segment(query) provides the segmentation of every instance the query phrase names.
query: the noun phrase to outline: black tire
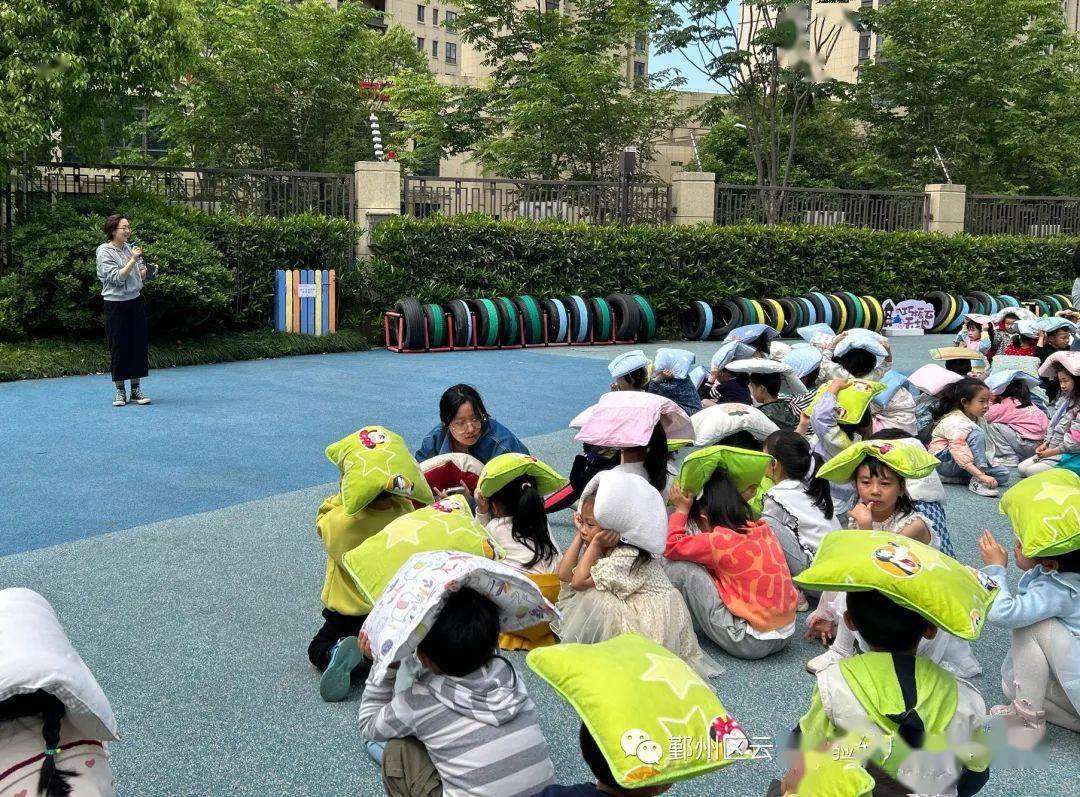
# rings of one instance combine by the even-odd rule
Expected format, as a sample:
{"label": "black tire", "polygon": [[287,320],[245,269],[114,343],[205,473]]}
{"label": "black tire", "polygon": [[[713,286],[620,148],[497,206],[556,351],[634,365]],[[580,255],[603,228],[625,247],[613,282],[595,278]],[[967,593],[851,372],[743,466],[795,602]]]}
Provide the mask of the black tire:
{"label": "black tire", "polygon": [[514,298],[514,302],[524,321],[525,341],[530,344],[538,344],[543,343],[543,320],[540,305],[533,296],[525,295]]}
{"label": "black tire", "polygon": [[638,306],[640,313],[640,324],[638,332],[638,342],[648,343],[655,339],[657,335],[659,327],[658,320],[655,310],[649,301],[644,295],[636,294],[632,297]]}
{"label": "black tire", "polygon": [[990,309],[989,303],[985,302],[982,297],[976,293],[971,293],[961,296],[957,296],[967,302],[970,308],[969,313],[988,314]]}
{"label": "black tire", "polygon": [[794,299],[785,298],[778,300],[785,313],[785,323],[781,331],[781,338],[792,338],[796,336],[796,330],[800,327],[805,325],[805,309],[801,302]]}
{"label": "black tire", "polygon": [[641,322],[641,311],[637,303],[631,295],[618,293],[609,296],[607,300],[613,310],[614,318],[616,339],[620,341],[635,341]]}
{"label": "black tire", "polygon": [[744,325],[743,309],[740,303],[731,299],[726,299],[714,305],[715,318],[713,332],[714,337],[722,339],[734,329]]}
{"label": "black tire", "polygon": [[701,300],[694,300],[683,312],[680,319],[685,339],[698,341],[707,340],[712,332],[714,324],[714,311],[708,303]]}
{"label": "black tire", "polygon": [[825,297],[831,304],[833,320],[832,328],[838,333],[850,329],[851,320],[847,315],[847,308],[835,294],[829,293]]}
{"label": "black tire", "polygon": [[414,298],[405,298],[395,303],[395,311],[403,315],[404,323],[401,344],[405,349],[423,349],[425,345],[425,320],[423,308],[420,302]]}
{"label": "black tire", "polygon": [[607,342],[612,341],[614,325],[612,309],[605,298],[599,297],[594,297],[589,299],[587,303],[590,311],[590,322],[594,340],[598,342]]}
{"label": "black tire", "polygon": [[[815,312],[815,319],[814,323],[826,323],[826,308],[822,297],[816,293],[806,294],[804,298],[813,305]],[[831,313],[831,305],[827,311]]]}
{"label": "black tire", "polygon": [[1056,312],[1066,309],[1058,296],[1054,295],[1046,295],[1040,298],[1050,306]]}
{"label": "black tire", "polygon": [[994,314],[1000,307],[999,303],[988,293],[981,291],[972,291],[969,296],[974,296],[979,298],[982,304],[982,313],[990,315]]}
{"label": "black tire", "polygon": [[458,299],[450,302],[443,306],[452,316],[453,344],[455,348],[468,348],[473,344],[472,337],[472,312],[466,301]]}
{"label": "black tire", "polygon": [[564,303],[557,299],[546,299],[541,301],[541,306],[547,317],[547,334],[549,343],[567,343],[570,328],[568,312]]}
{"label": "black tire", "polygon": [[570,341],[574,343],[588,343],[590,324],[589,312],[587,303],[581,296],[571,296],[562,299],[564,305],[567,309],[570,319]]}
{"label": "black tire", "polygon": [[476,320],[477,336],[477,345],[487,347],[497,346],[499,341],[500,325],[499,313],[495,302],[488,299],[476,299],[468,301]]}
{"label": "black tire", "polygon": [[845,292],[840,292],[834,295],[845,306],[846,320],[846,329],[853,329],[861,326],[864,321],[862,307],[853,299],[851,295]]}
{"label": "black tire", "polygon": [[442,308],[436,304],[424,304],[423,311],[428,332],[428,343],[431,348],[441,348],[448,344],[448,333],[445,314]]}
{"label": "black tire", "polygon": [[933,325],[929,331],[933,333],[940,333],[956,318],[951,309],[957,302],[946,293],[942,291],[932,291],[924,296],[923,300],[932,305],[935,313]]}
{"label": "black tire", "polygon": [[865,296],[860,298],[862,298],[869,312],[869,316],[867,322],[867,328],[872,331],[880,333],[884,325],[883,312],[879,304],[874,297]]}
{"label": "black tire", "polygon": [[517,307],[513,300],[508,297],[498,297],[494,301],[499,314],[499,326],[500,330],[499,341],[501,345],[512,346],[521,344],[521,318]]}

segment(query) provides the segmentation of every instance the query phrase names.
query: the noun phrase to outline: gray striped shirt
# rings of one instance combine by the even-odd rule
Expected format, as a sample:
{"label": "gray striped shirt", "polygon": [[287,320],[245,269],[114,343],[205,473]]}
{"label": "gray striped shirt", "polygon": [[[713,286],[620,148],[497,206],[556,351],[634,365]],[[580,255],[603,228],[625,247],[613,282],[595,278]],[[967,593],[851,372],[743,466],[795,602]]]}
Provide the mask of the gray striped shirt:
{"label": "gray striped shirt", "polygon": [[412,685],[395,695],[396,670],[391,670],[381,683],[367,682],[359,710],[360,731],[367,740],[380,741],[413,736],[423,743],[441,778],[445,797],[531,797],[552,783],[554,774],[549,748],[537,722],[535,706],[526,689],[523,680],[505,659],[495,658],[479,670],[464,677],[444,676],[421,669]]}

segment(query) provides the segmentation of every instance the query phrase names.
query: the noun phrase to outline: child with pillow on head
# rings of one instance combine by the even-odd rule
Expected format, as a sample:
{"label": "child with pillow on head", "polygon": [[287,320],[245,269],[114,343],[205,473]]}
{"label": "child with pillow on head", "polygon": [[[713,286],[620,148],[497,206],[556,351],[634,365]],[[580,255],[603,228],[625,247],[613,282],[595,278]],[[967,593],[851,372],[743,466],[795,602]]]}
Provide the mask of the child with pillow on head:
{"label": "child with pillow on head", "polygon": [[[870,407],[870,400],[875,389],[874,383],[857,380],[836,379],[828,383],[811,409],[809,425],[811,433],[808,438],[813,449],[825,462],[849,448],[856,441],[868,439],[873,436],[873,417]],[[839,515],[844,515],[855,502],[855,491],[847,484],[833,484],[832,491],[834,510]],[[845,400],[850,400],[853,407],[865,405],[861,413],[848,413],[840,403],[840,395],[845,392]],[[863,398],[863,402],[855,402],[855,398]]]}
{"label": "child with pillow on head", "polygon": [[939,461],[938,472],[944,482],[967,483],[971,492],[985,497],[998,497],[998,487],[1007,484],[1009,472],[997,464],[997,452],[985,418],[990,405],[991,392],[981,380],[966,378],[942,390],[937,412],[939,419],[934,427],[928,449]]}
{"label": "child with pillow on head", "polygon": [[[848,528],[892,532],[918,541],[940,551],[942,547],[941,538],[932,521],[916,509],[907,489],[907,479],[925,478],[935,471],[936,459],[920,447],[902,442],[870,440],[856,444],[824,465],[820,472],[821,477],[834,482],[851,481],[856,489],[859,501],[849,513]],[[835,630],[835,639],[828,651],[807,663],[807,670],[814,674],[834,662],[853,654],[858,638],[842,623],[836,624],[836,617],[843,614],[845,595],[841,593],[824,598],[809,620],[810,638],[826,639]],[[943,634],[923,644],[919,652],[963,678],[981,673],[981,667],[972,655],[969,644],[949,634]]]}
{"label": "child with pillow on head", "polygon": [[935,421],[935,413],[939,403],[941,392],[949,385],[959,381],[964,377],[934,363],[930,363],[922,366],[908,377],[908,382],[916,391],[915,406],[917,431],[915,436],[925,445],[929,443]]}
{"label": "child with pillow on head", "polygon": [[424,504],[434,501],[430,488],[402,438],[383,427],[368,426],[328,447],[326,453],[342,474],[340,491],[325,499],[318,509],[316,527],[327,554],[326,571],[321,595],[323,624],[307,647],[309,660],[321,672],[320,695],[328,702],[341,701],[347,697],[353,677],[363,679],[371,663],[360,655],[356,641],[371,607],[361,595],[342,563],[342,557],[391,522],[415,509],[414,501]]}
{"label": "child with pillow on head", "polygon": [[[1034,323],[1038,333],[1036,348],[1036,355],[1044,365],[1052,355],[1070,350],[1076,328],[1075,325],[1063,318],[1050,317],[1040,319]],[[1059,395],[1060,385],[1053,379],[1053,375],[1039,374],[1044,377],[1042,383],[1050,402],[1056,401]]]}
{"label": "child with pillow on head", "polygon": [[[876,783],[872,794],[891,795],[927,794],[968,796],[977,793],[989,780],[990,747],[986,744],[986,705],[976,688],[922,655],[921,647],[946,629],[971,633],[971,625],[982,620],[987,593],[967,567],[945,557],[931,563],[934,553],[897,535],[882,535],[875,550],[852,557],[853,532],[840,531],[826,540],[812,566],[795,578],[803,588],[821,588],[843,582],[848,588],[841,624],[864,641],[864,653],[838,661],[818,672],[810,706],[792,733],[792,744],[804,753],[825,749],[830,757],[851,759],[865,767]],[[784,781],[789,787],[799,782],[802,760],[797,754]]]}
{"label": "child with pillow on head", "polygon": [[748,359],[755,355],[755,349],[736,341],[731,341],[723,344],[713,356],[710,363],[711,367],[710,386],[708,398],[702,401],[704,406],[726,403],[739,403],[748,405],[752,403],[748,385],[749,383],[748,374],[735,374],[726,369],[727,365],[736,360]]}
{"label": "child with pillow on head", "polygon": [[115,718],[107,697],[69,640],[51,605],[39,593],[23,588],[0,589],[0,681],[7,698],[0,701],[0,795],[45,797],[114,797],[116,786],[109,760],[108,743],[118,739]]}
{"label": "child with pillow on head", "polygon": [[1034,456],[1036,449],[1045,436],[1049,423],[1048,416],[1032,402],[1031,387],[1040,385],[1038,379],[1019,370],[990,373],[985,382],[994,397],[994,403],[988,408],[986,416],[988,434],[998,453],[998,464],[1004,467],[1017,467],[1020,462]]}
{"label": "child with pillow on head", "polygon": [[[385,742],[381,763],[385,793],[391,797],[424,797],[472,795],[476,797],[530,797],[550,784],[554,774],[549,749],[538,723],[535,705],[511,662],[496,654],[500,628],[499,609],[490,597],[464,585],[450,594],[415,652],[421,667],[410,687],[395,695],[398,665],[390,664],[385,678],[374,682],[375,670],[369,675],[359,710],[360,733],[368,742]],[[362,634],[360,641],[365,657],[372,658],[371,642]]]}
{"label": "child with pillow on head", "polygon": [[800,573],[811,563],[816,552],[826,534],[838,527],[838,521],[834,515],[830,484],[816,474],[824,461],[819,454],[813,452],[805,438],[792,431],[778,431],[765,439],[764,452],[773,458],[766,475],[775,485],[765,493],[762,518],[769,526],[782,547],[789,571],[793,575]]}
{"label": "child with pillow on head", "polygon": [[989,361],[996,352],[997,344],[993,322],[989,316],[978,314],[968,314],[963,328],[956,335],[954,345],[970,349],[983,354]]}
{"label": "child with pillow on head", "polygon": [[645,389],[649,392],[672,400],[690,416],[702,408],[698,390],[688,376],[696,358],[693,353],[682,349],[662,348],[657,351],[653,365],[653,374]]}
{"label": "child with pillow on head", "polygon": [[[698,628],[730,655],[745,659],[761,659],[784,648],[794,632],[798,596],[792,584],[783,549],[765,520],[754,520],[748,501],[753,498],[771,462],[769,455],[725,446],[712,446],[689,455],[683,463],[678,482],[672,487],[669,498],[675,510],[669,519],[667,543],[664,553],[668,577],[684,598]],[[691,519],[699,532],[691,535],[686,528]]]}
{"label": "child with pillow on head", "polygon": [[1021,319],[1014,323],[1007,336],[1007,341],[1001,353],[1008,356],[1023,356],[1038,357],[1037,347],[1039,340],[1039,332],[1034,321]]}
{"label": "child with pillow on head", "polygon": [[[1006,576],[1008,554],[987,529],[980,540],[980,551],[985,567],[981,570],[1001,587],[988,616],[988,623],[1012,630],[1012,647],[1002,666],[1002,688],[1011,704],[993,707],[990,713],[1005,717],[1011,743],[1023,749],[1031,749],[1044,737],[1047,722],[1080,733],[1080,548],[1080,542],[1070,543],[1064,551],[1029,557],[1024,555],[1022,541],[1013,549],[1017,567],[1024,571],[1014,593],[1010,590]],[[1073,508],[1080,506],[1080,490],[1072,499]]]}
{"label": "child with pillow on head", "polygon": [[574,519],[577,532],[557,567],[563,586],[556,606],[561,616],[551,627],[562,642],[597,643],[634,630],[673,652],[705,677],[717,675],[720,669],[701,652],[687,608],[679,592],[671,584],[660,561],[665,547],[667,516],[661,496],[640,477],[630,473],[609,471],[598,474],[587,486]]}
{"label": "child with pillow on head", "polygon": [[1060,394],[1052,411],[1046,434],[1032,456],[1020,462],[1018,466],[1019,475],[1026,478],[1061,464],[1063,456],[1074,458],[1080,454],[1080,353],[1068,353],[1062,352],[1050,357],[1039,370],[1040,375],[1058,385]]}
{"label": "child with pillow on head", "polygon": [[[891,345],[887,339],[866,330],[859,329],[842,333],[831,340],[823,353],[823,362],[818,381],[823,383],[837,379],[862,379],[876,382],[884,380],[892,365]],[[912,434],[916,433],[917,420],[914,398],[903,386],[893,391],[892,395],[884,406],[872,405],[875,428],[899,428]]]}

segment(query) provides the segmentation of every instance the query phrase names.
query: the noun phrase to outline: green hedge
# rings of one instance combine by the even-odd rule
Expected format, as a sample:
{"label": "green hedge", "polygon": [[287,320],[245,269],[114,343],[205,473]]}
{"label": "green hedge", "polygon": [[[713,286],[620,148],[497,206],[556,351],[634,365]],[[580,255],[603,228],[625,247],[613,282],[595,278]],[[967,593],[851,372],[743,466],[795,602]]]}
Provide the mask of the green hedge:
{"label": "green hedge", "polygon": [[389,308],[398,297],[415,296],[424,301],[444,302],[451,299],[529,293],[539,297],[579,294],[594,296],[619,291],[645,294],[656,305],[670,333],[677,313],[693,299],[713,300],[729,296],[784,297],[813,290],[850,290],[883,298],[906,299],[937,289],[962,292],[973,290],[1029,296],[1034,293],[1067,292],[1072,279],[1071,254],[1079,239],[1056,237],[939,235],[916,232],[886,232],[844,227],[785,226],[603,227],[552,222],[499,221],[479,216],[425,219],[395,218],[380,225],[373,234],[374,257],[364,268],[371,300],[379,310]]}
{"label": "green hedge", "polygon": [[160,276],[145,287],[151,334],[160,337],[269,328],[273,318],[274,272],[277,268],[337,268],[343,318],[350,312],[349,291],[356,291],[355,265],[351,263],[357,234],[355,226],[345,220],[305,214],[282,219],[227,214],[213,215],[168,203],[156,196],[135,192],[113,191],[54,203],[42,203],[18,220],[11,234],[13,264],[0,274],[0,338],[23,339],[29,336],[91,336],[102,334],[100,286],[96,276],[95,249],[103,241],[102,224],[108,214],[118,212],[128,217],[146,258],[159,266]]}

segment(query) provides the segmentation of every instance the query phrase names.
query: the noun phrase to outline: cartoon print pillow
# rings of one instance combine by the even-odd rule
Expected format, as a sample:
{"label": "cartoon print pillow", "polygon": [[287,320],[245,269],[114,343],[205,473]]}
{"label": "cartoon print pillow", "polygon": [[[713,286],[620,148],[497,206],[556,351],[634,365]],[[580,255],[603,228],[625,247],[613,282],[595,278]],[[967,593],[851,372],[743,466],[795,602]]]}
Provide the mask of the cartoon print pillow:
{"label": "cartoon print pillow", "polygon": [[1066,468],[1057,467],[1024,479],[1006,491],[1000,500],[999,511],[1009,518],[1025,556],[1050,558],[1080,549],[1080,476]]}
{"label": "cartoon print pillow", "polygon": [[501,632],[514,632],[557,619],[558,612],[529,577],[514,567],[460,551],[439,550],[413,554],[396,572],[365,621],[364,628],[375,659],[372,675],[376,682],[382,679],[390,665],[411,656],[434,622],[447,597],[462,587],[469,587],[490,598],[498,606]]}
{"label": "cartoon print pillow", "polygon": [[484,466],[481,461],[467,453],[446,453],[425,460],[418,465],[432,490],[444,491],[460,487],[463,482],[470,492],[474,491]]}
{"label": "cartoon print pillow", "polygon": [[434,497],[420,469],[402,438],[383,426],[367,426],[326,447],[325,453],[328,459],[337,466],[341,474],[341,492],[343,509],[351,516],[363,509],[383,491],[411,499],[419,506],[433,503]]}
{"label": "cartoon print pillow", "polygon": [[938,627],[963,639],[972,640],[978,638],[998,588],[993,580],[928,545],[892,532],[853,529],[833,531],[826,535],[810,567],[793,578],[799,586],[818,591],[862,591],[875,589],[900,605],[913,610]]}
{"label": "cartoon print pillow", "polygon": [[691,419],[695,435],[694,442],[695,446],[706,446],[711,445],[739,431],[749,431],[757,440],[762,441],[779,428],[758,409],[741,403],[724,403],[705,408],[693,415]]}
{"label": "cartoon print pillow", "polygon": [[825,463],[818,471],[818,476],[834,483],[844,483],[852,480],[857,469],[866,458],[870,457],[880,460],[903,477],[910,479],[920,479],[925,478],[935,471],[940,461],[920,446],[902,441],[891,441],[869,440],[855,443]]}
{"label": "cartoon print pillow", "polygon": [[402,564],[414,554],[427,551],[448,550],[465,552],[492,560],[505,559],[505,552],[484,527],[475,520],[465,497],[453,495],[394,520],[342,557],[342,564],[353,579],[363,599],[372,605],[379,598]]}
{"label": "cartoon print pillow", "polygon": [[[837,404],[837,418],[839,423],[856,423],[862,419],[874,398],[887,389],[883,383],[868,380],[856,379],[851,381],[850,385],[842,389],[836,394]],[[817,393],[805,411],[806,415],[812,415],[815,406],[828,389],[828,384],[823,384],[818,389]]]}
{"label": "cartoon print pillow", "polygon": [[712,689],[683,660],[660,645],[636,633],[626,633],[597,644],[568,643],[532,650],[526,658],[527,665],[576,710],[607,762],[619,786],[630,789],[664,784],[700,775],[755,756],[747,731],[731,716]]}

